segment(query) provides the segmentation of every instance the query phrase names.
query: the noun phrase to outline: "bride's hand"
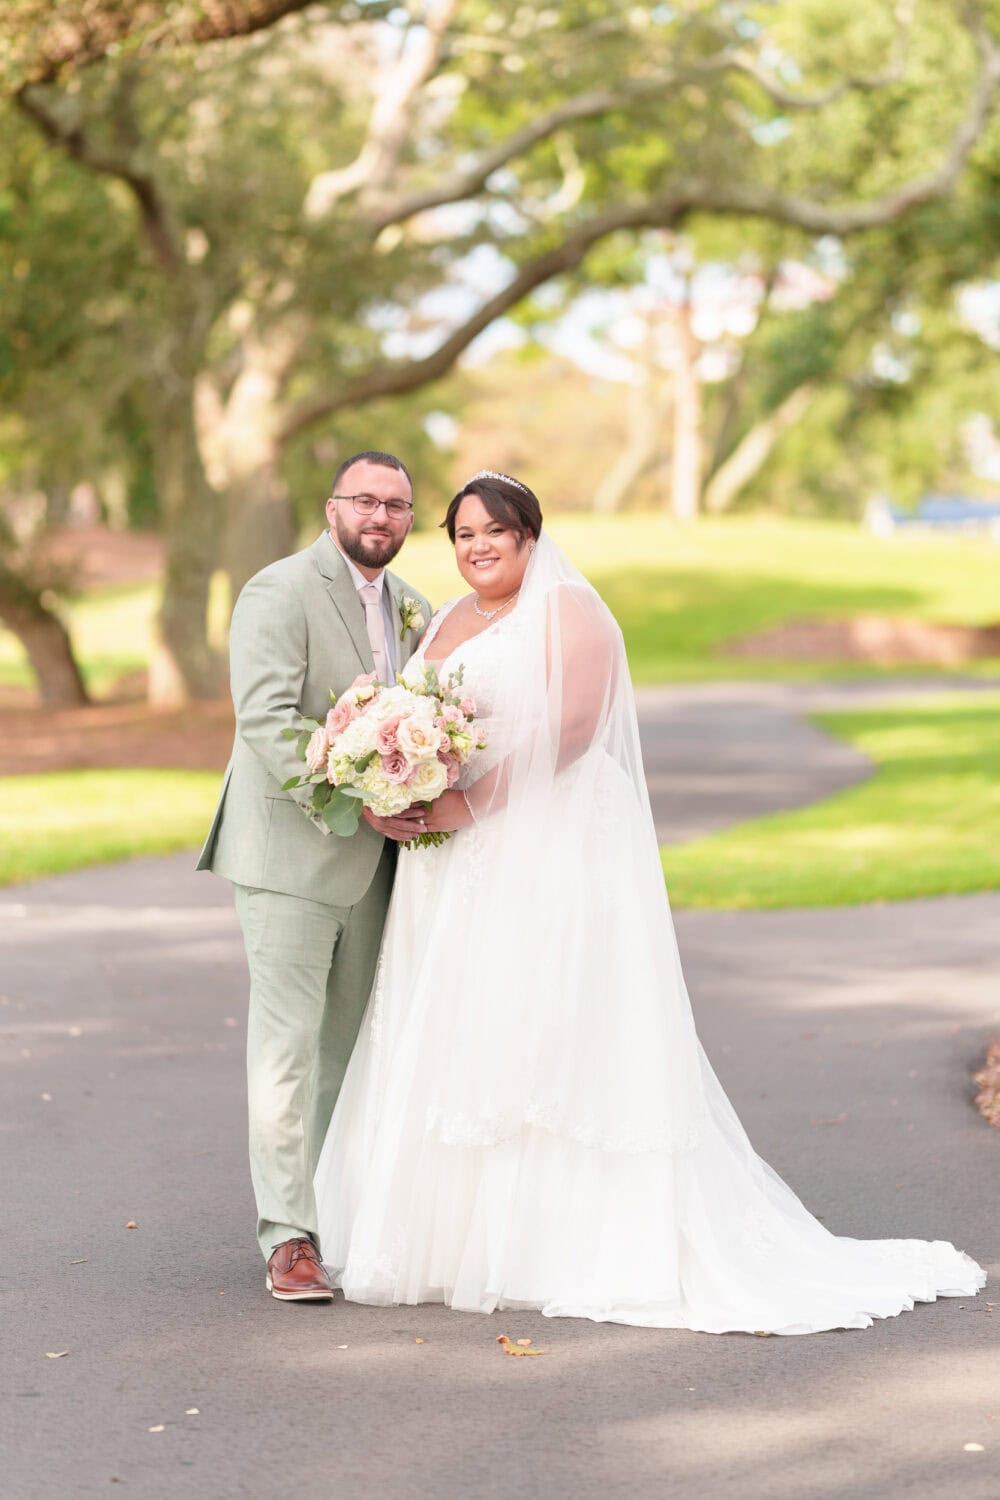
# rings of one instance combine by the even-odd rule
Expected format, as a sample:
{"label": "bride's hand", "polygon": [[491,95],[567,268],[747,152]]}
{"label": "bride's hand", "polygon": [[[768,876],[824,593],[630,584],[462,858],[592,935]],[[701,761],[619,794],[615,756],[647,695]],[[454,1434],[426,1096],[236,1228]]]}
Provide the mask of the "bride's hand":
{"label": "bride's hand", "polygon": [[422,809],[425,821],[424,828],[429,832],[452,832],[470,825],[474,820],[464,793],[453,788],[444,792],[426,810]]}

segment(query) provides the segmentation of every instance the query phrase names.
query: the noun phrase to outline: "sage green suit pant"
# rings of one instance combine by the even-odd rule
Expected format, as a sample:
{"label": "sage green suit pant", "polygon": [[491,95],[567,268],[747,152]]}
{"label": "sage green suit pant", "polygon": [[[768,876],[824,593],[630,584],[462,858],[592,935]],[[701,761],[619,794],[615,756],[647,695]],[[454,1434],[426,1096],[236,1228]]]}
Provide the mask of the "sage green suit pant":
{"label": "sage green suit pant", "polygon": [[242,928],[250,973],[247,1056],[250,1164],[258,1215],[258,1240],[265,1258],[285,1239],[307,1235],[319,1246],[313,1176],[373,983],[395,862],[387,845],[367,892],[351,907],[338,907],[278,892],[234,884],[236,910]]}

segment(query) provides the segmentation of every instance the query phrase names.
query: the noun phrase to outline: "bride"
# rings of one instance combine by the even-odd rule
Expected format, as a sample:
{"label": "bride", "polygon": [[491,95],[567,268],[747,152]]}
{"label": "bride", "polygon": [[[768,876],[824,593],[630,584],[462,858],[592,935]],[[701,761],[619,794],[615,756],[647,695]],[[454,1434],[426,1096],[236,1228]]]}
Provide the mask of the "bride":
{"label": "bride", "polygon": [[[471,1312],[513,1308],[647,1326],[792,1334],[862,1326],[941,1295],[970,1295],[985,1283],[983,1270],[948,1242],[838,1239],[812,1217],[782,1180],[755,1154],[697,1039],[671,921],[641,762],[636,716],[621,634],[600,597],[542,530],[539,503],[526,485],[484,470],[454,497],[445,520],[460,572],[474,592],[438,610],[406,674],[461,672],[484,723],[487,746],[466,768],[460,783],[425,813],[426,828],[455,832],[440,848],[402,850],[376,980],[315,1175],[322,1257],[349,1300],[378,1304],[438,1301]],[[412,837],[413,824],[374,822],[387,833]]]}

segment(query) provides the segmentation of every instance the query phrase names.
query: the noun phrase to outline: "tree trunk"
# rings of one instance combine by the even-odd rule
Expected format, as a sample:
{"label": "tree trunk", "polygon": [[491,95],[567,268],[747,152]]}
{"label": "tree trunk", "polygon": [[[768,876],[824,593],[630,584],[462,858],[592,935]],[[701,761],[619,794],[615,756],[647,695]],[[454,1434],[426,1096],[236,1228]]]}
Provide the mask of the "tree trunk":
{"label": "tree trunk", "polygon": [[198,387],[196,410],[200,446],[209,475],[225,497],[225,527],[223,558],[234,603],[246,581],[262,568],[295,549],[297,532],[294,510],[280,475],[281,430],[283,423],[282,395],[307,330],[295,323],[263,340],[251,331],[241,345],[242,368],[225,398],[210,380],[203,378]]}
{"label": "tree trunk", "polygon": [[641,379],[627,390],[627,421],[625,443],[594,492],[593,509],[600,514],[612,514],[620,509],[637,483],[656,460],[665,404],[657,387],[658,372],[653,323],[647,320]]}
{"label": "tree trunk", "polygon": [[675,312],[676,352],[674,395],[674,419],[671,498],[672,512],[676,519],[686,521],[695,519],[699,513],[703,467],[703,425],[701,381],[697,366],[701,350],[692,328],[692,308],[689,294]]}
{"label": "tree trunk", "polygon": [[[245,583],[261,568],[294,550],[297,538],[293,509],[274,460],[234,479],[227,489],[226,506],[225,563],[230,585],[231,598],[234,603]],[[316,532],[323,528],[322,514],[318,511]]]}
{"label": "tree trunk", "polygon": [[706,509],[714,513],[724,512],[761,469],[781,436],[803,416],[817,394],[817,387],[811,381],[797,387],[767,416],[754,425],[712,476],[705,489],[704,500]]}
{"label": "tree trunk", "polygon": [[63,708],[87,705],[89,699],[67,630],[57,615],[43,604],[40,596],[18,586],[10,587],[6,578],[0,578],[0,619],[19,639],[27,654],[35,675],[43,705],[52,708]]}
{"label": "tree trunk", "polygon": [[178,380],[163,383],[150,394],[150,423],[155,481],[160,502],[166,548],[165,574],[159,620],[159,639],[150,665],[149,698],[158,707],[176,707],[194,698],[217,696],[222,686],[221,667],[208,646],[207,613],[209,586],[219,553],[221,507],[218,495],[208,483],[197,445],[192,407],[194,383]]}

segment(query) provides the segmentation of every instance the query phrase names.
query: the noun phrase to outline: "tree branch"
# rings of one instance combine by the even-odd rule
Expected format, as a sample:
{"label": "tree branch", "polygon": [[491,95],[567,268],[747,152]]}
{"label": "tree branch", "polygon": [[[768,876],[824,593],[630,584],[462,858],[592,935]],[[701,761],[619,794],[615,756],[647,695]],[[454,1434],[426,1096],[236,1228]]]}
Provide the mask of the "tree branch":
{"label": "tree branch", "polygon": [[682,83],[735,71],[747,75],[775,102],[788,109],[817,111],[851,91],[874,91],[899,80],[903,74],[906,34],[911,21],[911,0],[901,0],[897,8],[898,28],[891,59],[885,71],[873,76],[844,78],[824,91],[811,95],[791,93],[769,76],[745,49],[727,48],[712,57],[687,62],[654,76],[636,79],[618,90],[596,89],[566,100],[509,136],[468,166],[432,187],[392,199],[371,195],[368,218],[376,232],[433,208],[473,196],[483,189],[490,175],[568,125],[624,109],[647,97],[653,98]]}
{"label": "tree branch", "polygon": [[[128,5],[108,0],[65,0],[54,6],[50,0],[15,0],[5,24],[27,39],[28,56],[20,68],[20,86],[54,82],[66,69],[84,67],[100,60],[127,41],[143,52],[246,35],[268,28],[287,15],[306,9],[313,0],[189,0],[165,8],[161,0],[136,0]],[[371,7],[364,14],[358,5],[344,5],[345,19],[369,19]]]}
{"label": "tree branch", "polygon": [[458,0],[429,0],[423,20],[409,33],[394,66],[382,75],[371,110],[365,141],[356,159],[344,168],[318,174],[311,183],[305,202],[306,217],[311,220],[323,219],[348,194],[361,190],[366,196],[383,188],[396,168],[411,127],[414,104],[420,91],[439,65],[448,28],[458,8]]}
{"label": "tree branch", "polygon": [[590,247],[617,231],[650,228],[676,229],[695,211],[729,216],[760,218],[798,228],[813,236],[827,234],[842,237],[895,222],[916,206],[950,193],[971,147],[979,137],[1000,83],[1000,50],[984,32],[978,36],[985,63],[967,115],[956,130],[948,153],[939,171],[914,180],[871,202],[838,207],[753,184],[719,184],[693,178],[676,181],[664,196],[608,210],[570,232],[559,245],[523,265],[507,286],[482,305],[427,357],[373,369],[337,389],[305,398],[292,408],[279,430],[279,442],[286,442],[339,410],[383,397],[405,393],[444,375],[478,334],[543,283],[580,265]]}
{"label": "tree branch", "polygon": [[896,29],[888,63],[883,70],[872,75],[851,75],[838,80],[826,88],[810,94],[800,93],[786,88],[758,64],[755,58],[744,50],[734,50],[729,55],[728,67],[752,79],[781,109],[809,111],[823,108],[851,92],[873,92],[900,81],[904,75],[909,36],[913,20],[913,0],[898,0],[895,10]]}
{"label": "tree branch", "polygon": [[181,243],[168,206],[143,144],[109,145],[98,142],[87,132],[82,105],[78,97],[62,93],[45,86],[29,85],[18,92],[17,101],[20,108],[41,130],[50,143],[61,148],[82,165],[99,174],[116,177],[130,188],[138,204],[144,229],[158,265],[168,274],[175,275],[185,264]]}
{"label": "tree branch", "polygon": [[451,333],[433,353],[421,359],[381,366],[334,390],[306,398],[294,405],[280,428],[280,441],[284,443],[341,409],[387,396],[405,393],[444,375],[476,336],[541,284],[578,266],[594,243],[620,230],[653,227],[676,227],[689,207],[682,200],[672,196],[658,203],[645,202],[622,206],[594,217],[590,222],[569,233],[559,245],[526,263],[506,286],[480,306],[469,319]]}
{"label": "tree branch", "polygon": [[619,91],[594,90],[567,100],[513,133],[466,168],[445,179],[436,186],[391,200],[373,201],[369,219],[376,231],[442,205],[462,200],[478,193],[493,173],[569,124],[603,115],[627,106],[643,96],[657,94],[676,81],[676,74],[638,81]]}

